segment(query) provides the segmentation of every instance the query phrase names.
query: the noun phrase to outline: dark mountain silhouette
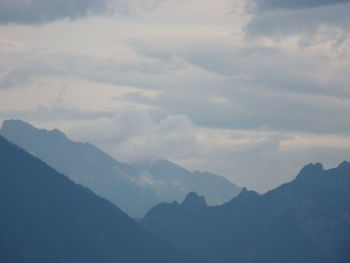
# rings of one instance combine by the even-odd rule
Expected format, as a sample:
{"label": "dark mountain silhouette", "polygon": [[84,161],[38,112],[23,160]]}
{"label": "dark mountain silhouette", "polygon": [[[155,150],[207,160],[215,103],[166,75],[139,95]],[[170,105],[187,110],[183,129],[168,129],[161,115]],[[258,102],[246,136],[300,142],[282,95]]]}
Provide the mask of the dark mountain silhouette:
{"label": "dark mountain silhouette", "polygon": [[222,205],[210,207],[205,205],[204,199],[191,192],[182,204],[172,203],[166,203],[160,204],[151,209],[141,222],[145,228],[160,237],[167,239],[180,248],[186,249],[208,263],[226,263],[230,262],[251,263],[341,263],[350,262],[350,163],[344,161],[336,169],[324,170],[321,164],[310,164],[304,167],[294,181],[283,185],[263,195],[244,189],[236,198]]}
{"label": "dark mountain silhouette", "polygon": [[14,145],[10,143],[0,135],[0,206],[1,210],[0,223],[0,263],[94,263],[98,262],[109,263],[118,263],[170,262],[174,263],[183,262],[192,263],[198,261],[179,250],[173,248],[165,242],[148,233],[137,223],[110,202],[97,196],[88,189],[74,183],[64,175],[60,174],[40,160]]}
{"label": "dark mountain silhouette", "polygon": [[140,218],[152,207],[161,202],[176,200],[181,202],[188,192],[195,191],[207,197],[209,204],[219,204],[231,199],[239,193],[240,189],[222,177],[208,173],[190,172],[168,161],[163,160],[155,162],[144,162],[134,166],[117,161],[92,144],[75,142],[68,139],[63,133],[56,129],[50,131],[36,128],[20,120],[8,120],[3,122],[0,134],[6,138],[44,161],[52,167],[70,177],[73,181],[88,187],[97,194],[109,200],[133,217]]}

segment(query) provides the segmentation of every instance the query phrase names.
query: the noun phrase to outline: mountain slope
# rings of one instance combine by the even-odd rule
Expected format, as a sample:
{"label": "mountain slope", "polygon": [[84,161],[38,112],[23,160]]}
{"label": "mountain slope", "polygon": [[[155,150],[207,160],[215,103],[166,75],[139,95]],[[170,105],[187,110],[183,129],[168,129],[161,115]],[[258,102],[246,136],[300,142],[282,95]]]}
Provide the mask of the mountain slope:
{"label": "mountain slope", "polygon": [[139,216],[143,214],[148,207],[157,203],[157,200],[149,190],[138,186],[132,181],[138,174],[134,168],[126,164],[118,162],[102,151],[93,145],[86,143],[80,143],[69,140],[63,133],[56,129],[51,131],[36,128],[24,122],[13,120],[11,121],[4,121],[0,133],[6,138],[44,161],[52,167],[70,177],[72,180],[89,188],[99,195],[113,202],[124,211],[133,216]]}
{"label": "mountain slope", "polygon": [[0,134],[12,142],[38,157],[57,170],[65,174],[77,183],[88,187],[97,194],[109,200],[133,217],[140,218],[153,206],[160,202],[176,200],[181,201],[189,191],[197,191],[217,203],[223,203],[238,194],[239,188],[222,177],[205,173],[192,173],[167,161],[165,166],[156,164],[145,166],[134,166],[119,162],[102,151],[92,144],[75,142],[68,139],[63,133],[56,129],[50,131],[36,128],[20,120],[8,120],[3,122]]}
{"label": "mountain slope", "polygon": [[97,196],[89,190],[74,183],[65,176],[57,172],[35,157],[27,153],[0,136],[0,205],[1,209],[0,224],[0,262],[7,263],[56,263],[80,263],[111,262],[130,263],[153,262],[196,262],[196,260],[175,249],[144,231],[141,227],[118,208],[108,201]]}
{"label": "mountain slope", "polygon": [[205,197],[209,205],[218,205],[230,200],[234,197],[238,195],[241,190],[240,188],[223,177],[207,172],[196,171],[192,172],[167,160],[157,160],[155,161],[149,161],[139,162],[134,164],[141,172],[141,176],[147,180],[151,181],[153,183],[153,187],[161,198],[162,200],[171,201],[175,200],[178,201],[182,201],[187,194],[193,191]]}
{"label": "mountain slope", "polygon": [[[240,195],[231,201],[220,206],[209,207],[198,201],[193,203],[193,198],[201,199],[192,194],[181,204],[161,204],[151,209],[142,221],[143,226],[156,235],[164,238],[200,257],[206,262],[221,263],[236,262],[303,263],[350,262],[350,163],[344,161],[339,167],[325,171],[320,164],[311,164],[303,168],[295,180],[263,195],[243,189]],[[185,205],[188,198],[192,198],[192,204],[200,204],[187,210]]]}

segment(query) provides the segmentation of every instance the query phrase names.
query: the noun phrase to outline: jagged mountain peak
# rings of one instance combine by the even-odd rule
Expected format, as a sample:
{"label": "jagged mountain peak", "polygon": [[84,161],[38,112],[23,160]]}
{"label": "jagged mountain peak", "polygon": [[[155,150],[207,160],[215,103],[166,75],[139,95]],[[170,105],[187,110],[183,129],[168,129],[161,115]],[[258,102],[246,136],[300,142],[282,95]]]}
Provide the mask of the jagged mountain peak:
{"label": "jagged mountain peak", "polygon": [[220,204],[231,199],[239,193],[241,189],[224,178],[213,174],[192,172],[170,161],[162,159],[145,161],[131,165],[118,161],[92,144],[73,141],[57,129],[50,130],[39,129],[21,120],[6,120],[3,124],[0,134],[4,136],[9,140],[41,159],[54,168],[68,176],[76,182],[88,187],[101,196],[110,200],[132,216],[138,218],[142,217],[151,207],[161,202],[182,201],[187,193],[194,191],[206,197],[208,204]]}
{"label": "jagged mountain peak", "polygon": [[196,192],[192,192],[188,193],[181,205],[182,208],[192,210],[196,209],[200,209],[204,207],[207,207],[207,204],[205,199],[203,196],[199,196]]}
{"label": "jagged mountain peak", "polygon": [[346,168],[344,169],[349,169],[350,167],[350,162],[346,161],[344,161],[340,163],[337,168],[343,169]]}
{"label": "jagged mountain peak", "polygon": [[10,137],[10,139],[18,134],[24,134],[27,136],[35,136],[40,133],[40,136],[51,137],[55,137],[55,139],[68,140],[68,139],[64,133],[58,129],[46,130],[48,129],[39,129],[26,122],[21,120],[12,119],[3,121],[0,131],[5,137]]}
{"label": "jagged mountain peak", "polygon": [[237,197],[242,198],[253,197],[258,196],[260,195],[256,192],[252,190],[249,190],[245,187],[243,187],[240,193]]}
{"label": "jagged mountain peak", "polygon": [[296,180],[304,179],[305,178],[311,176],[316,176],[323,173],[325,171],[322,164],[317,162],[318,163],[310,163],[304,166],[300,171],[296,178]]}
{"label": "jagged mountain peak", "polygon": [[188,250],[199,257],[205,262],[214,263],[238,262],[245,263],[272,262],[299,263],[318,262],[326,263],[333,262],[349,262],[350,254],[350,221],[348,216],[350,212],[349,202],[350,198],[350,163],[344,162],[336,168],[324,170],[320,163],[306,165],[301,171],[297,179],[261,195],[243,188],[240,194],[229,202],[222,205],[209,207],[194,213],[175,206],[160,207],[147,215],[141,222],[146,229],[166,240],[170,241],[178,246]]}
{"label": "jagged mountain peak", "polygon": [[4,120],[2,124],[1,130],[11,130],[21,128],[19,129],[33,130],[37,129],[28,123],[21,120],[13,119],[9,119],[11,120]]}
{"label": "jagged mountain peak", "polygon": [[21,149],[4,138],[0,135],[0,205],[2,212],[0,219],[0,262],[24,262],[28,263],[59,262],[81,262],[90,263],[101,262],[110,263],[115,262],[132,263],[151,262],[155,263],[166,262],[180,262],[195,263],[197,259],[148,233],[117,207],[80,185],[74,183],[65,176],[59,173],[37,158]]}
{"label": "jagged mountain peak", "polygon": [[[146,160],[140,161],[134,164],[139,169],[153,181],[157,182],[157,191],[166,197],[163,201],[171,202],[171,201],[175,200],[179,201],[183,199],[188,192],[195,192],[204,196],[208,205],[216,205],[221,204],[230,200],[234,197],[238,195],[241,189],[236,185],[229,181],[224,177],[207,172],[191,171],[184,168],[168,160],[162,159],[156,160]],[[174,186],[181,190],[181,197],[177,194],[172,190]]]}

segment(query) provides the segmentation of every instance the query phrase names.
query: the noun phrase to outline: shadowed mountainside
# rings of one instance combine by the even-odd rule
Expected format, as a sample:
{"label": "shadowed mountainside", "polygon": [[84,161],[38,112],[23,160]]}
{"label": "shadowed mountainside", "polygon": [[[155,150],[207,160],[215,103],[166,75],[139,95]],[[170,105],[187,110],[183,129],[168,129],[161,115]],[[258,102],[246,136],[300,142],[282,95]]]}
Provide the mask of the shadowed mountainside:
{"label": "shadowed mountainside", "polygon": [[240,189],[221,176],[214,175],[209,173],[191,172],[168,161],[162,160],[154,162],[142,162],[135,166],[119,162],[92,144],[75,142],[70,140],[60,131],[56,129],[50,131],[43,129],[38,129],[20,120],[8,120],[3,122],[0,134],[6,138],[44,161],[52,167],[68,176],[74,181],[89,188],[97,194],[111,201],[134,218],[141,218],[150,208],[159,203],[173,200],[182,201],[188,192],[195,191],[203,195],[208,199],[210,204],[220,204],[231,199],[239,193]]}
{"label": "shadowed mountainside", "polygon": [[304,167],[294,181],[283,185],[263,195],[243,189],[239,196],[220,206],[207,207],[203,199],[194,193],[189,194],[183,203],[162,203],[151,209],[141,222],[145,228],[153,233],[170,241],[177,246],[191,252],[201,258],[204,262],[217,263],[239,262],[244,263],[324,263],[344,263],[350,261],[350,163],[344,161],[336,169],[324,170],[321,164],[310,164]]}
{"label": "shadowed mountainside", "polygon": [[110,263],[118,262],[122,263],[167,262],[185,262],[190,263],[197,262],[197,260],[148,233],[138,224],[118,208],[108,201],[97,196],[88,189],[74,183],[64,175],[60,174],[40,160],[14,145],[0,135],[0,205],[1,209],[0,224],[0,262],[7,263],[63,263],[94,263],[99,262]]}

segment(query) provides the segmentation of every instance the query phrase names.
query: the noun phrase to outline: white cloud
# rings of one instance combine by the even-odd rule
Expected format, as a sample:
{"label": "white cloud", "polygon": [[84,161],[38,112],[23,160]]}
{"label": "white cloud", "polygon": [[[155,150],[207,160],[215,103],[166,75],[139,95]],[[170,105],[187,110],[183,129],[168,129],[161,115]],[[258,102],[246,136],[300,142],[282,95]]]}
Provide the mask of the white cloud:
{"label": "white cloud", "polygon": [[166,158],[193,170],[207,170],[223,175],[237,184],[263,192],[293,179],[301,167],[310,162],[323,162],[326,167],[336,166],[340,162],[350,156],[350,135],[340,136],[317,135],[301,133],[283,132],[274,132],[262,129],[256,131],[213,128],[205,128],[195,125],[185,116],[168,116],[157,122],[144,112],[133,111],[120,113],[114,117],[102,118],[85,122],[85,126],[81,124],[75,126],[67,131],[70,136],[78,140],[93,142],[120,160],[131,162],[146,159]]}
{"label": "white cloud", "polygon": [[168,116],[157,122],[149,116],[146,112],[138,111],[121,112],[112,118],[105,117],[79,125],[67,132],[74,138],[78,138],[85,141],[90,141],[99,145],[120,159],[129,162],[147,159],[153,159],[166,158],[173,159],[189,157],[196,151],[199,146],[196,140],[195,133],[195,127],[187,117],[182,115],[172,116]]}

